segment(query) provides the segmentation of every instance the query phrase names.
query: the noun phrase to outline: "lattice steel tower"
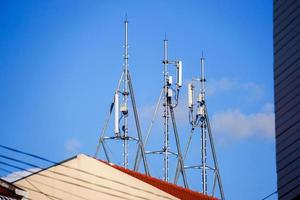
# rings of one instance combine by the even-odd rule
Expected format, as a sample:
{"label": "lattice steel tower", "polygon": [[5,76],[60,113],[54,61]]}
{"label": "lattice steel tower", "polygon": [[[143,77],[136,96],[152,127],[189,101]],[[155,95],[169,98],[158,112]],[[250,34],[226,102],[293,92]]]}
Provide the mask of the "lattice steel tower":
{"label": "lattice steel tower", "polygon": [[[201,74],[200,78],[194,78],[192,83],[188,83],[188,98],[189,116],[189,120],[192,128],[188,140],[184,153],[184,159],[186,159],[193,136],[196,133],[200,133],[201,143],[201,156],[199,157],[200,165],[198,162],[196,165],[186,166],[183,168],[190,169],[201,170],[201,186],[203,194],[215,195],[215,190],[216,186],[218,186],[220,194],[222,200],[226,200],[225,199],[223,188],[216,155],[213,138],[208,115],[205,96],[205,83],[206,81],[204,71],[204,62],[205,60],[202,54],[201,61]],[[194,103],[194,92],[196,88],[196,84],[200,85],[200,92],[196,96],[196,103]],[[174,183],[177,183],[180,170],[180,165],[178,162]],[[210,165],[207,158],[207,151],[211,149],[212,160],[212,164]],[[208,177],[208,170],[214,171],[213,172],[212,182],[209,182]],[[208,193],[208,183],[212,183],[212,191]],[[200,130],[196,132],[195,130]],[[207,148],[209,144],[209,148]]]}
{"label": "lattice steel tower", "polygon": [[[163,144],[163,148],[159,150],[150,151],[146,151],[146,154],[159,154],[163,155],[163,180],[169,182],[170,175],[169,172],[170,165],[169,164],[169,156],[173,156],[177,158],[178,164],[178,173],[182,175],[183,182],[185,187],[188,188],[188,183],[186,177],[179,138],[174,111],[174,109],[178,104],[179,92],[182,85],[182,61],[178,60],[173,61],[169,60],[168,55],[168,40],[165,38],[163,42],[164,51],[163,66],[163,87],[158,100],[152,120],[148,129],[147,134],[145,141],[145,145],[147,144],[158,109],[162,101],[163,109],[163,125],[164,129],[163,134],[164,140]],[[172,124],[176,146],[176,150],[174,153],[170,148],[170,123]],[[173,83],[173,78],[169,72],[169,66],[175,66],[176,70],[176,84]],[[135,168],[137,170],[139,166],[140,160],[140,154],[137,154]]]}
{"label": "lattice steel tower", "polygon": [[[142,158],[144,166],[144,170],[147,175],[149,175],[149,171],[146,159],[144,146],[143,141],[142,134],[139,121],[138,113],[135,101],[134,92],[131,79],[130,74],[128,67],[129,66],[128,59],[129,61],[128,46],[128,22],[127,15],[124,23],[125,27],[124,48],[124,64],[123,70],[116,89],[112,103],[110,107],[108,115],[106,119],[100,135],[99,141],[96,150],[95,157],[97,157],[101,146],[102,147],[107,161],[111,163],[111,160],[107,148],[108,144],[105,142],[108,140],[119,140],[123,141],[123,167],[127,169],[129,165],[128,160],[128,142],[132,141],[137,143],[137,152]],[[129,103],[130,98],[135,122],[137,137],[130,136],[128,133],[128,125]],[[110,136],[105,134],[113,111],[114,109],[114,135]],[[120,87],[123,82],[123,88]],[[121,103],[120,100],[120,96],[122,96]]]}

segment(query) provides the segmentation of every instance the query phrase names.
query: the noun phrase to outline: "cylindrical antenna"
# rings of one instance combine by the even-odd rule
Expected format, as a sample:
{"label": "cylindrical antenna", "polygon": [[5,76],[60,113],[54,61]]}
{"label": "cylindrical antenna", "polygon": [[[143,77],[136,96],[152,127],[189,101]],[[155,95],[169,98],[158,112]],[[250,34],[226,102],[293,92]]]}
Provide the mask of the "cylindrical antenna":
{"label": "cylindrical antenna", "polygon": [[201,95],[202,99],[200,100],[204,101],[205,95],[205,80],[206,82],[205,78],[205,74],[204,71],[205,73],[204,64],[205,59],[204,58],[202,53],[201,62],[201,76],[200,80],[201,84]]}
{"label": "cylindrical antenna", "polygon": [[193,88],[194,90],[192,83],[189,83],[188,86],[188,107],[191,109],[193,109]]}
{"label": "cylindrical antenna", "polygon": [[182,86],[182,61],[178,61],[177,64],[177,84],[178,88]]}
{"label": "cylindrical antenna", "polygon": [[[164,42],[164,64],[168,64],[168,41],[165,37]],[[168,70],[166,69],[165,69],[166,71]]]}
{"label": "cylindrical antenna", "polygon": [[116,136],[120,135],[119,134],[119,95],[117,90],[114,97],[114,112],[115,110],[114,115],[114,131]]}
{"label": "cylindrical antenna", "polygon": [[[128,24],[127,15],[126,18],[124,22],[125,26],[125,37],[124,52],[125,50],[124,55],[124,62],[126,63],[124,63],[126,71],[128,70]],[[125,75],[125,79],[128,79],[127,75],[126,77]]]}

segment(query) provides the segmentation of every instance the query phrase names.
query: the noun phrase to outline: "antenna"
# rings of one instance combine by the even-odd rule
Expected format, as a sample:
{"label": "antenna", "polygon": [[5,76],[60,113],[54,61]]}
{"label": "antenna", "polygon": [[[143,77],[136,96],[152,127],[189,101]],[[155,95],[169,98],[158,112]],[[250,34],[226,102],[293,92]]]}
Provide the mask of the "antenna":
{"label": "antenna", "polygon": [[[212,134],[209,120],[207,110],[205,95],[205,83],[206,81],[204,72],[205,66],[204,64],[205,60],[202,52],[202,56],[200,60],[201,64],[200,74],[200,78],[194,78],[193,81],[200,83],[200,91],[197,97],[197,104],[195,105],[193,100],[194,96],[193,94],[195,86],[191,83],[188,84],[188,106],[190,114],[190,123],[192,127],[186,148],[184,154],[184,159],[187,157],[189,148],[195,129],[200,129],[201,145],[201,164],[193,165],[183,167],[186,169],[192,169],[201,170],[201,188],[203,194],[209,194],[214,196],[215,190],[216,185],[218,185],[220,194],[222,200],[225,200],[225,198],[220,174]],[[178,162],[176,172],[175,179],[174,183],[177,183],[180,170],[180,165]],[[213,164],[208,163],[208,155],[207,153],[209,149],[208,146],[209,145],[211,152]],[[208,186],[209,183],[212,183],[212,191],[210,194],[208,191],[209,187]],[[212,180],[208,178],[210,177],[211,171],[213,172]],[[194,112],[194,107],[198,108],[195,114]],[[206,140],[208,136],[209,142]],[[211,180],[211,182],[208,181]]]}
{"label": "antenna", "polygon": [[[107,145],[106,140],[119,140],[123,141],[123,167],[128,169],[129,165],[128,157],[129,155],[128,150],[128,146],[130,141],[134,141],[138,143],[137,153],[141,155],[143,162],[144,166],[144,170],[147,175],[150,175],[146,159],[145,152],[141,130],[139,120],[138,113],[135,101],[134,92],[130,75],[129,70],[129,65],[128,61],[129,57],[128,52],[128,26],[127,13],[124,22],[125,27],[124,48],[124,58],[123,71],[113,98],[113,103],[111,104],[109,112],[104,124],[96,150],[95,157],[97,157],[101,146],[103,148],[105,156],[107,161],[110,162],[109,154],[106,148]],[[128,133],[128,112],[129,114],[128,106],[128,102],[130,96],[137,133],[137,137],[129,136]],[[106,136],[106,130],[108,126],[111,114],[114,108],[114,136]],[[120,94],[123,97],[120,103]],[[123,83],[123,89],[121,89],[121,83]]]}
{"label": "antenna", "polygon": [[114,117],[115,117],[114,120],[115,124],[114,122],[114,131],[116,136],[120,135],[119,134],[119,96],[118,92],[115,92],[114,101],[115,108]]}
{"label": "antenna", "polygon": [[[174,109],[178,104],[179,99],[178,98],[180,89],[182,85],[182,61],[172,61],[168,59],[168,41],[165,33],[165,38],[163,41],[163,77],[163,86],[160,98],[159,98],[153,119],[150,124],[146,138],[145,144],[147,143],[152,127],[154,119],[156,116],[158,105],[160,105],[161,101],[163,102],[163,148],[159,150],[153,151],[146,151],[147,154],[159,154],[163,155],[163,180],[169,182],[170,180],[170,168],[169,157],[174,155],[177,159],[179,164],[179,172],[182,176],[184,185],[187,189],[188,187],[181,150],[180,141],[175,118]],[[173,152],[170,148],[170,122],[172,125],[177,151],[178,152]],[[176,84],[173,83],[173,79],[169,72],[169,66],[175,66],[177,79],[176,80]],[[136,168],[140,167],[139,166],[140,158],[137,153],[136,162]],[[173,85],[176,85],[176,89],[174,89]]]}
{"label": "antenna", "polygon": [[177,86],[178,88],[182,86],[182,61],[178,61],[176,62],[177,74]]}
{"label": "antenna", "polygon": [[188,107],[191,109],[193,109],[193,104],[194,106],[193,99],[194,93],[193,95],[194,91],[193,92],[194,88],[194,87],[192,83],[189,83],[188,86]]}

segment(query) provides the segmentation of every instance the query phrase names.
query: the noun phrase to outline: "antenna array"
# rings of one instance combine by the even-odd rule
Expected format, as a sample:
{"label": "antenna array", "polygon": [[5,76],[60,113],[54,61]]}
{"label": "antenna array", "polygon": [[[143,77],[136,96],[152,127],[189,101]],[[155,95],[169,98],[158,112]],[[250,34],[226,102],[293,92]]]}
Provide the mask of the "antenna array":
{"label": "antenna array", "polygon": [[[206,106],[205,91],[204,56],[201,57],[201,73],[200,78],[194,78],[192,83],[188,83],[188,97],[189,119],[191,130],[184,153],[182,154],[175,116],[174,109],[178,105],[180,88],[182,87],[182,61],[178,60],[172,61],[168,59],[168,41],[165,36],[163,43],[164,52],[163,65],[163,86],[152,119],[148,128],[145,141],[143,141],[132,83],[128,67],[129,67],[128,60],[129,60],[128,49],[128,19],[124,20],[125,28],[124,55],[124,66],[123,71],[119,80],[117,88],[100,136],[95,155],[96,158],[102,146],[107,161],[111,163],[107,148],[106,140],[119,140],[123,141],[123,168],[129,168],[128,155],[128,141],[136,141],[138,145],[133,168],[134,171],[138,171],[141,161],[143,161],[144,170],[147,175],[150,175],[146,157],[146,154],[158,154],[163,155],[163,180],[170,182],[170,171],[169,156],[176,156],[177,164],[173,181],[176,185],[181,174],[184,186],[188,189],[188,182],[186,174],[187,169],[192,169],[201,170],[201,186],[203,194],[210,194],[214,197],[216,185],[218,186],[221,199],[225,200],[223,188],[217,160],[216,153]],[[163,134],[163,149],[152,151],[145,151],[145,146],[149,139],[158,110],[162,102],[163,108],[163,125],[164,129]],[[184,163],[189,151],[190,146],[195,130],[200,130],[201,144],[201,149],[200,164],[185,167]],[[128,100],[131,99],[131,101],[134,117],[137,133],[137,137],[128,136]],[[106,136],[106,131],[113,111],[114,109],[114,136]],[[170,148],[170,123],[172,125],[177,152],[173,152]],[[213,171],[212,192],[208,193],[208,182],[209,170]],[[173,78],[168,69],[173,66],[176,70],[176,83],[173,83]],[[207,157],[207,150],[211,150],[213,164],[209,163]],[[200,89],[196,102],[194,102],[195,94],[194,95],[197,84]],[[123,89],[120,88],[123,82]],[[210,148],[207,148],[208,144]]]}

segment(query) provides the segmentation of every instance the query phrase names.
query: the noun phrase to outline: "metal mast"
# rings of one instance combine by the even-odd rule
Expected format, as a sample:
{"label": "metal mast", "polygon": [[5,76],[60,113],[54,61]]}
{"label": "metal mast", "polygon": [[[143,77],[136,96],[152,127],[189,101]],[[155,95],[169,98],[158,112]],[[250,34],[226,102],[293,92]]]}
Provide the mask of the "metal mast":
{"label": "metal mast", "polygon": [[[207,158],[206,137],[206,128],[205,121],[203,120],[201,120],[201,137],[202,143],[201,147],[202,157],[202,190],[204,194],[207,194]],[[199,114],[203,116],[200,117],[205,118],[203,110],[204,106],[205,98],[205,86],[204,67],[204,59],[205,58],[201,57],[201,76],[200,80],[201,88],[200,94],[198,107],[199,111]]]}
{"label": "metal mast", "polygon": [[[127,14],[124,22],[125,26],[125,33],[124,58],[124,88],[123,93],[124,99],[124,103],[123,105],[126,110],[129,110],[127,109],[128,99],[128,93],[129,95],[128,88],[128,25]],[[124,135],[124,151],[123,149],[124,162],[123,164],[124,168],[128,168],[128,112],[124,113],[124,127],[123,125],[124,131],[123,129]]]}
{"label": "metal mast", "polygon": [[[146,159],[145,152],[141,130],[139,120],[132,83],[130,74],[129,69],[129,65],[128,61],[129,57],[128,52],[128,25],[127,14],[124,23],[125,27],[124,50],[124,62],[123,71],[119,80],[117,88],[114,94],[113,102],[112,102],[99,139],[95,154],[95,157],[97,157],[101,146],[103,149],[106,160],[110,163],[111,161],[107,147],[108,145],[106,141],[111,140],[119,140],[123,141],[123,168],[129,168],[128,153],[128,142],[133,141],[137,142],[138,147],[137,152],[141,157],[143,161],[144,166],[144,170],[147,175],[150,175],[149,170]],[[137,133],[137,137],[133,137],[128,135],[128,102],[130,96],[133,111],[136,128]],[[106,130],[107,130],[111,115],[114,109],[114,136],[106,136]],[[119,104],[119,95],[123,95],[123,101]],[[123,90],[120,89],[121,85],[123,81]],[[120,122],[123,121],[121,128],[120,126]]]}
{"label": "metal mast", "polygon": [[[206,103],[205,94],[205,81],[206,83],[205,74],[204,58],[202,54],[201,61],[201,73],[200,78],[192,79],[200,84],[200,92],[197,97],[197,102],[195,106],[194,101],[194,95],[195,85],[191,83],[188,86],[188,105],[190,112],[190,123],[192,127],[186,148],[184,154],[184,159],[187,157],[190,144],[195,131],[199,127],[201,135],[201,164],[188,166],[183,167],[186,169],[201,169],[201,185],[202,193],[207,194],[214,196],[215,190],[216,185],[218,185],[220,194],[222,200],[226,200],[225,199],[222,183],[217,160],[216,153],[209,120]],[[207,138],[208,136],[213,163],[213,167],[208,163],[207,156],[207,147],[208,143]],[[209,170],[213,172],[212,182],[212,193],[208,192],[208,184],[210,183],[208,178],[209,174]],[[179,164],[178,162],[174,183],[177,183],[179,174]],[[196,107],[196,112],[194,115],[194,107]]]}
{"label": "metal mast", "polygon": [[169,110],[168,91],[168,77],[169,79],[168,72],[168,41],[165,37],[164,42],[164,59],[163,61],[164,69],[163,73],[164,77],[164,93],[163,97],[164,103],[163,102],[164,110],[163,116],[164,120],[164,144],[163,148],[164,160],[164,179],[165,181],[169,181],[169,160],[168,156],[169,150]]}
{"label": "metal mast", "polygon": [[[169,156],[176,156],[179,164],[179,172],[182,176],[183,182],[185,187],[188,188],[182,155],[178,132],[175,118],[174,109],[178,104],[179,91],[182,85],[182,61],[176,60],[171,62],[168,58],[168,41],[165,36],[163,43],[164,53],[162,64],[163,62],[163,86],[160,97],[159,97],[156,108],[147,133],[145,144],[147,144],[152,128],[160,103],[162,102],[163,108],[163,123],[164,127],[163,133],[164,141],[162,150],[150,151],[146,151],[147,154],[163,154],[163,180],[168,181],[170,180],[169,167],[170,169],[169,160]],[[169,141],[170,134],[169,136],[170,131],[169,127],[170,119],[172,124],[175,140],[177,152],[171,151]],[[176,67],[176,75],[177,79],[176,84],[173,84],[173,77],[169,73],[168,68],[170,64]],[[135,169],[138,169],[140,161],[140,154],[137,154],[135,166]]]}

